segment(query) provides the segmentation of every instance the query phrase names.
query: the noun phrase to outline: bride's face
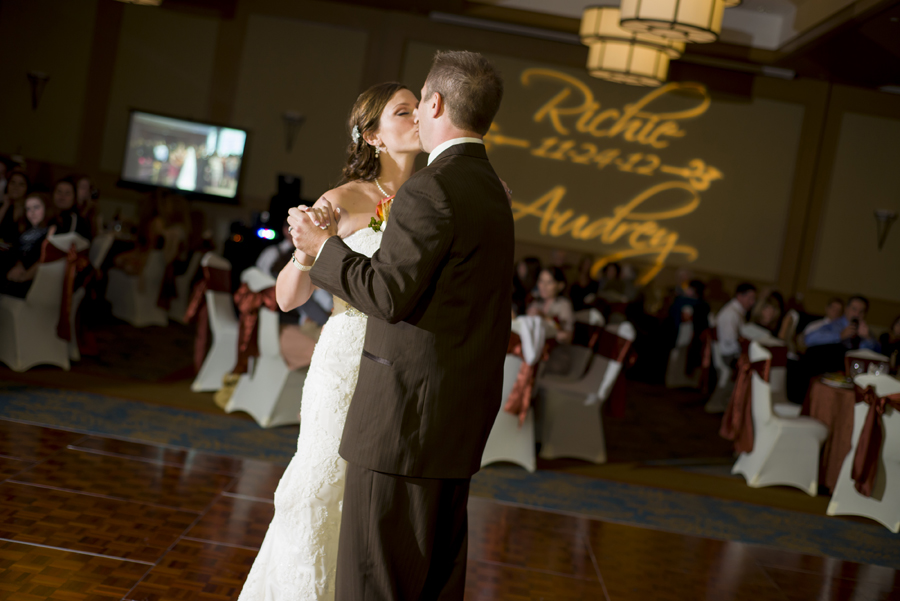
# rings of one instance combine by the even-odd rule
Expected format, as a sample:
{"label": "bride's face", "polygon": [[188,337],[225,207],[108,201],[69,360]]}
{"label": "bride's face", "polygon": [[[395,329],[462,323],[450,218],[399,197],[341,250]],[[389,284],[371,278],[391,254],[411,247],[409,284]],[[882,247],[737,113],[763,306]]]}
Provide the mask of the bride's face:
{"label": "bride's face", "polygon": [[418,129],[414,114],[418,101],[413,93],[407,89],[402,89],[395,93],[386,105],[380,117],[377,135],[382,145],[387,148],[389,154],[419,153],[421,149],[419,140]]}

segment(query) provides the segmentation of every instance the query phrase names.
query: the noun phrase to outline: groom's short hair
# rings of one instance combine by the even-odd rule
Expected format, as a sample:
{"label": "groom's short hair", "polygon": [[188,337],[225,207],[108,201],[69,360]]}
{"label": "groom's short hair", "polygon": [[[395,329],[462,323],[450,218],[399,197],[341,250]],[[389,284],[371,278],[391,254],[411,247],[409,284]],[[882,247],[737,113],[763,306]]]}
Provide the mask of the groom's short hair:
{"label": "groom's short hair", "polygon": [[433,64],[425,83],[425,91],[429,97],[435,93],[440,95],[447,109],[452,124],[458,128],[476,132],[483,135],[487,132],[499,108],[503,93],[503,84],[501,76],[495,67],[480,54],[466,51],[439,51],[435,56]]}

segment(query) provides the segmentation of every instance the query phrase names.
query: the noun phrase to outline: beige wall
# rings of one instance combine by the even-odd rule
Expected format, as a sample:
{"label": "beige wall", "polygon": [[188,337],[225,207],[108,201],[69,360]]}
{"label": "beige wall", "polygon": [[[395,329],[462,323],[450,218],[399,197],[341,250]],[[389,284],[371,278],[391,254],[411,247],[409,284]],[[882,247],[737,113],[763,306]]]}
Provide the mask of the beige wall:
{"label": "beige wall", "polygon": [[900,214],[900,120],[848,112],[843,115],[838,145],[818,237],[813,271],[810,283],[813,288],[849,294],[860,293],[879,299],[900,302],[900,227],[893,227],[882,250],[877,251],[875,209],[888,209]]}
{"label": "beige wall", "polygon": [[[248,22],[231,124],[251,130],[244,169],[243,193],[264,208],[270,196],[277,191],[277,173],[297,174],[303,177],[303,195],[313,199],[338,183],[349,139],[346,122],[349,110],[359,93],[367,40],[366,32],[288,19],[252,15]],[[283,115],[284,111],[294,111],[306,116],[306,121],[297,133],[291,153],[286,151]]]}
{"label": "beige wall", "polygon": [[101,167],[104,171],[119,173],[127,133],[128,111],[132,108],[201,120],[208,118],[208,103],[218,24],[217,19],[130,5],[125,7],[114,66],[113,83],[109,99],[101,156]]}
{"label": "beige wall", "polygon": [[[97,1],[60,2],[56,0],[4,0],[0,5],[0,72],[2,76],[0,87],[0,114],[2,118],[0,129],[0,149],[9,153],[21,153],[28,158],[71,165],[75,163],[80,134]],[[51,77],[45,88],[37,110],[31,109],[31,88],[26,75],[28,71],[42,71]]]}

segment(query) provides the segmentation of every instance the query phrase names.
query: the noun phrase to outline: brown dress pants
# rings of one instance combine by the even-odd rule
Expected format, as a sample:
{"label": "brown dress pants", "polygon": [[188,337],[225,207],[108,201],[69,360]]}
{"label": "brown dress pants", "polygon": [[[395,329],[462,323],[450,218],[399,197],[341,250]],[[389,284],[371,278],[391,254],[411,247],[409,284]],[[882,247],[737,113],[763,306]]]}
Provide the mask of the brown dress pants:
{"label": "brown dress pants", "polygon": [[343,504],[336,581],[336,601],[369,601],[420,600],[461,601],[464,595],[467,552],[467,503],[470,479],[424,479],[385,474],[348,464]]}

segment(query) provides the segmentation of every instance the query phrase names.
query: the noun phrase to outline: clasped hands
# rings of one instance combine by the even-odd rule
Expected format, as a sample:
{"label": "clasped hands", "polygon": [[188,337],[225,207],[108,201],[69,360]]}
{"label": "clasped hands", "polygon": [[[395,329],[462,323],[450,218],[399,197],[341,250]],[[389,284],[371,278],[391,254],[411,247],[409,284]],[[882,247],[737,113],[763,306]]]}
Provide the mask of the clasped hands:
{"label": "clasped hands", "polygon": [[335,209],[327,199],[323,197],[314,207],[300,206],[289,209],[287,221],[294,247],[310,257],[316,257],[321,247],[328,238],[337,235],[338,224],[341,216],[340,208]]}
{"label": "clasped hands", "polygon": [[865,321],[860,320],[858,324],[851,322],[841,333],[841,340],[845,340],[857,337],[866,339],[870,337],[870,329]]}

